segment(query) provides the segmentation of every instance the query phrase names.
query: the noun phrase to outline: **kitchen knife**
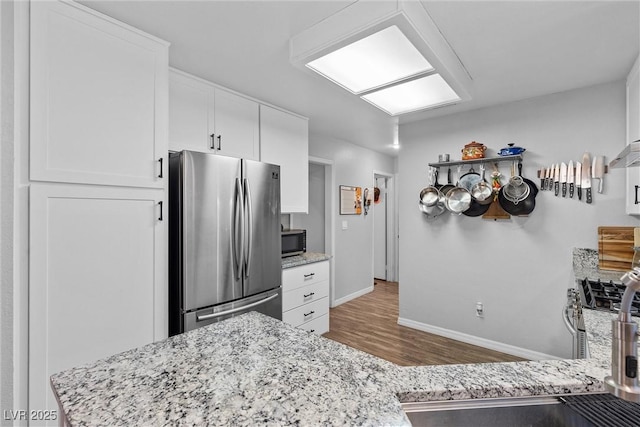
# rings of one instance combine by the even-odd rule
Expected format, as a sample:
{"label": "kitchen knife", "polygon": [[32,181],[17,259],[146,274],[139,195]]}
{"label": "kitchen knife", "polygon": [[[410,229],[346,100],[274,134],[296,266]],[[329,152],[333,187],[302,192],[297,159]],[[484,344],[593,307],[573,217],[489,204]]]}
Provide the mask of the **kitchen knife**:
{"label": "kitchen knife", "polygon": [[568,165],[568,172],[567,181],[569,185],[569,197],[573,199],[574,191],[574,186],[575,170],[574,165],[572,160],[571,160]]}
{"label": "kitchen knife", "polygon": [[560,173],[560,165],[556,163],[555,167],[554,178],[554,188],[555,196],[558,196],[559,194]]}
{"label": "kitchen knife", "polygon": [[567,164],[563,162],[562,162],[560,166],[560,182],[562,185],[562,197],[566,197],[567,187]]}
{"label": "kitchen knife", "polygon": [[576,162],[576,170],[575,177],[577,189],[578,200],[582,200],[581,177],[582,173],[581,174],[582,169],[582,165],[580,162]]}
{"label": "kitchen knife", "polygon": [[598,193],[602,193],[603,189],[604,167],[604,156],[594,156],[592,168],[592,178],[599,179],[598,188]]}
{"label": "kitchen knife", "polygon": [[544,189],[544,187],[546,170],[543,166],[541,169],[539,173],[540,181],[540,185],[541,189]]}
{"label": "kitchen knife", "polygon": [[586,152],[583,154],[581,177],[581,184],[582,188],[586,189],[586,203],[592,203],[591,182],[591,160],[590,153]]}
{"label": "kitchen knife", "polygon": [[551,178],[552,168],[550,167],[546,169],[546,174],[545,179],[544,186],[543,190],[548,190],[549,188],[549,182]]}

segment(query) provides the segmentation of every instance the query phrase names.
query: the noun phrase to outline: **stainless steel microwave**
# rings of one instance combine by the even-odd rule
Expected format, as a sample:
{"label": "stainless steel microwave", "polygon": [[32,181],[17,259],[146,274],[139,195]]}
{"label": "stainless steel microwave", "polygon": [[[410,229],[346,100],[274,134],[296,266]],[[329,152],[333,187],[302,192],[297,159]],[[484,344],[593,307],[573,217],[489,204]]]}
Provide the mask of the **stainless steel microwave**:
{"label": "stainless steel microwave", "polygon": [[292,230],[283,231],[281,232],[282,236],[282,257],[292,256],[301,254],[306,252],[306,230],[298,229],[290,229]]}

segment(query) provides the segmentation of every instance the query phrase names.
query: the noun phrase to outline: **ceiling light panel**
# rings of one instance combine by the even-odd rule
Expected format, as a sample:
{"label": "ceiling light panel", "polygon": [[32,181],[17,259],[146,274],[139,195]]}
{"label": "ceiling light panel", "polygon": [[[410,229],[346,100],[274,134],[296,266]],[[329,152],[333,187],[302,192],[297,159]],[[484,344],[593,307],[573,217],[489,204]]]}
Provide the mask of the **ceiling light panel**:
{"label": "ceiling light panel", "polygon": [[419,78],[408,82],[399,84],[362,96],[362,98],[391,115],[397,115],[428,108],[451,103],[461,99],[439,74],[433,74],[426,77]]}
{"label": "ceiling light panel", "polygon": [[352,92],[357,94],[413,76],[434,70],[431,65],[407,38],[397,26],[393,25],[308,63],[308,67]]}

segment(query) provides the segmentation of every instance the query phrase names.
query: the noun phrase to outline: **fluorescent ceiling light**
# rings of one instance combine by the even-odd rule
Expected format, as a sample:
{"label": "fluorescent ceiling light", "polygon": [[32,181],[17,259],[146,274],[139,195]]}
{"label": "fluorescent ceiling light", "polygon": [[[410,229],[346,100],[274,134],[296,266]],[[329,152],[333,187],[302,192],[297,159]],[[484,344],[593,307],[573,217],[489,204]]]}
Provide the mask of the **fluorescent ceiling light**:
{"label": "fluorescent ceiling light", "polygon": [[367,37],[352,43],[308,63],[308,67],[350,91],[357,94],[433,70],[431,65],[395,24]]}
{"label": "fluorescent ceiling light", "polygon": [[438,73],[427,76],[376,91],[363,96],[362,98],[391,115],[397,115],[414,111],[446,104],[460,100],[460,98]]}

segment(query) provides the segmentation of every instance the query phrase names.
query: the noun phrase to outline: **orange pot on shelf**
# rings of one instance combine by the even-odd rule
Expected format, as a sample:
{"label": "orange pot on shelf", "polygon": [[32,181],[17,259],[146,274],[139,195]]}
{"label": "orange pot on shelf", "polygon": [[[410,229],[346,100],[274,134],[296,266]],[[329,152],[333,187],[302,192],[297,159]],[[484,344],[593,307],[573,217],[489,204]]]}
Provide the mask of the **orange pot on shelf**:
{"label": "orange pot on shelf", "polygon": [[462,151],[462,160],[466,160],[479,159],[484,158],[486,147],[484,144],[476,142],[477,141],[473,141],[463,147]]}

